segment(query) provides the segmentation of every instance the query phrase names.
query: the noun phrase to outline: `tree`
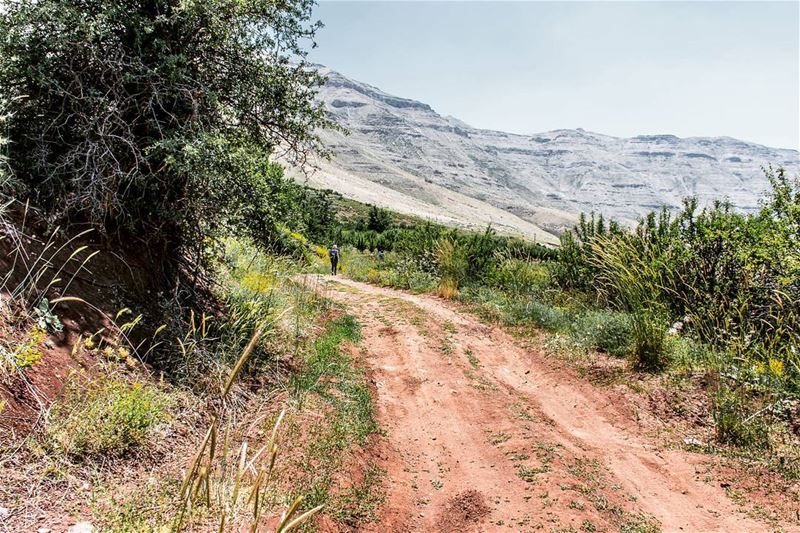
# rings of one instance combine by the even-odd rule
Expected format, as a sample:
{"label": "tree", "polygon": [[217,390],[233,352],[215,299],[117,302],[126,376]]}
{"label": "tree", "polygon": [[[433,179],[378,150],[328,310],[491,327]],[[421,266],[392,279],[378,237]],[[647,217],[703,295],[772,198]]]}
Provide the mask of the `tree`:
{"label": "tree", "polygon": [[[178,261],[218,232],[240,224],[261,223],[258,217],[280,208],[274,202],[282,177],[267,158],[277,151],[291,162],[302,164],[310,151],[323,151],[314,130],[331,125],[314,95],[324,80],[306,61],[305,45],[311,46],[319,23],[310,22],[313,0],[20,0],[8,3],[0,13],[0,98],[14,103],[7,127],[12,171],[35,202],[54,216],[91,222],[108,236],[120,231],[146,240],[172,276]],[[199,262],[203,254],[189,255]]]}
{"label": "tree", "polygon": [[369,230],[380,233],[388,229],[391,225],[391,218],[389,212],[372,205],[369,211],[366,227]]}

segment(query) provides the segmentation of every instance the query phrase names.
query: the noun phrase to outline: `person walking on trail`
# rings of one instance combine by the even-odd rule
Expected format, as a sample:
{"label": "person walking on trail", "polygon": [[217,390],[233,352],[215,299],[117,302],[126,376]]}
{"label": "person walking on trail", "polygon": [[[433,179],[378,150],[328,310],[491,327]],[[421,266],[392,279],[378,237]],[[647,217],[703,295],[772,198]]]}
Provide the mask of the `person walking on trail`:
{"label": "person walking on trail", "polygon": [[329,251],[329,255],[331,266],[331,273],[335,276],[337,273],[337,267],[339,259],[339,252],[338,248],[336,244],[333,244]]}

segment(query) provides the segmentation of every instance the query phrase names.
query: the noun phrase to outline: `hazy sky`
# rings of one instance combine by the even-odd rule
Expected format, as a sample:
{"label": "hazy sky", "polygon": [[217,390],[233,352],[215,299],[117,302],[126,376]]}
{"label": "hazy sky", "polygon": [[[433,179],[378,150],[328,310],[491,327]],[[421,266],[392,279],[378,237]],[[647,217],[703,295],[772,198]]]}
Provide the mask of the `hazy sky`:
{"label": "hazy sky", "polygon": [[575,127],[618,136],[670,133],[682,136],[729,136],[777,147],[797,148],[800,141],[800,3],[794,2],[440,2],[322,1],[315,14],[327,26],[320,31],[311,59],[390,93],[423,101],[440,113],[453,116],[477,127],[524,133]]}

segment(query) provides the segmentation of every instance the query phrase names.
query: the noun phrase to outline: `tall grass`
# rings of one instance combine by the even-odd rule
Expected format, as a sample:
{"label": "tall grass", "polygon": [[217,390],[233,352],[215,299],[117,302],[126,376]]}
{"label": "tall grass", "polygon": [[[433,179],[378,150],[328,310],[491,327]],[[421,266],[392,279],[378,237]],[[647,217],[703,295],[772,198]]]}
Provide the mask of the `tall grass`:
{"label": "tall grass", "polygon": [[633,244],[630,239],[601,237],[593,242],[593,254],[590,261],[597,270],[598,291],[609,301],[631,315],[632,355],[635,367],[642,370],[659,370],[667,365],[666,338],[666,314],[660,299],[664,287],[660,272],[654,268],[646,251],[644,253]]}
{"label": "tall grass", "polygon": [[[219,433],[226,415],[225,406],[235,382],[251,356],[263,333],[263,329],[257,329],[233,367],[219,396],[218,409],[212,415],[210,424],[189,465],[179,491],[179,503],[176,509],[173,530],[180,531],[191,521],[192,513],[202,507],[217,517],[216,531],[221,533],[233,526],[235,530],[240,530],[236,524],[237,516],[243,508],[250,514],[248,531],[256,533],[270,499],[270,489],[279,452],[278,431],[287,411],[281,411],[274,424],[267,443],[256,451],[249,450],[247,441],[242,442],[237,454],[231,447],[230,430]],[[301,512],[303,497],[297,497],[283,513],[276,528],[276,533],[288,532],[300,526],[322,510],[322,505]]]}

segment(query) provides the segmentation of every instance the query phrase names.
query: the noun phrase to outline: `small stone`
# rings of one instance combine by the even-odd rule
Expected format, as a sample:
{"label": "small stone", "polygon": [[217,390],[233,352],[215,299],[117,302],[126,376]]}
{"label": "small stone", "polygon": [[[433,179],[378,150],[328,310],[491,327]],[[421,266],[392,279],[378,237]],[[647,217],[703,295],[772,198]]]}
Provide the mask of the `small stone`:
{"label": "small stone", "polygon": [[4,519],[8,517],[10,515],[10,511],[8,508],[4,507],[0,507],[0,519]]}
{"label": "small stone", "polygon": [[684,439],[684,443],[688,446],[693,446],[700,447],[704,446],[703,442],[695,438],[691,437],[688,437]]}
{"label": "small stone", "polygon": [[37,529],[37,533],[51,533],[52,530],[49,528],[43,527]]}

